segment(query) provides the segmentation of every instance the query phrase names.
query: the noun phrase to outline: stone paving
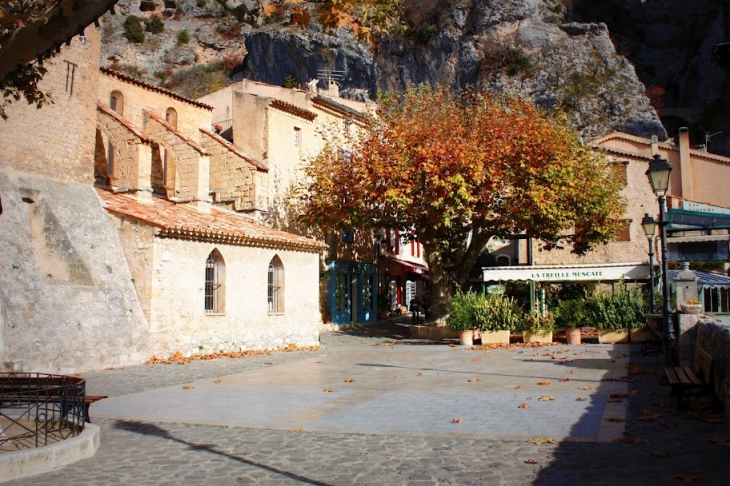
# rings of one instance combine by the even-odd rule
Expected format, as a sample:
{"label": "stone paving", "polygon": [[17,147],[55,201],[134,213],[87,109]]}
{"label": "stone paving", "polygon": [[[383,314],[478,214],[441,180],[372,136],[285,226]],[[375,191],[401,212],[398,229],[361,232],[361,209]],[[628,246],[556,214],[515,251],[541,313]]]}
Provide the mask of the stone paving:
{"label": "stone paving", "polygon": [[636,346],[560,346],[483,350],[452,347],[441,344],[421,345],[380,336],[373,330],[323,334],[320,351],[279,353],[236,360],[224,359],[180,365],[148,365],[86,374],[89,394],[109,394],[110,398],[91,405],[92,420],[102,428],[101,445],[95,457],[60,470],[8,483],[12,485],[141,484],[159,485],[300,484],[333,485],[364,484],[608,485],[643,484],[730,484],[729,448],[715,446],[707,439],[730,438],[730,427],[714,414],[677,414],[661,380],[661,357],[641,357]]}

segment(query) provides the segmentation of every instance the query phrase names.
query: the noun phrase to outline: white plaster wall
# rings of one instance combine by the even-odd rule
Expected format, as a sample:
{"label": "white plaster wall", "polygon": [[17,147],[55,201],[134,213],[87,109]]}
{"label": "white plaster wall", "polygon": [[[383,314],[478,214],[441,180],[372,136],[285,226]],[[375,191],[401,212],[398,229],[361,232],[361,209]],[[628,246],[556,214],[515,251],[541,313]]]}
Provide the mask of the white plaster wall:
{"label": "white plaster wall", "polygon": [[[318,325],[320,320],[318,300],[319,254],[227,245],[157,238],[155,248],[151,310],[153,353],[159,357],[171,355],[178,351],[185,355],[226,351],[277,349],[293,344],[300,346],[313,346],[319,343]],[[225,311],[220,314],[205,314],[204,309],[204,291],[205,261],[213,249],[220,251],[225,263]],[[269,314],[267,302],[267,280],[268,264],[276,254],[281,259],[284,269],[284,313],[276,315]],[[163,254],[169,257],[169,261],[163,261]]]}

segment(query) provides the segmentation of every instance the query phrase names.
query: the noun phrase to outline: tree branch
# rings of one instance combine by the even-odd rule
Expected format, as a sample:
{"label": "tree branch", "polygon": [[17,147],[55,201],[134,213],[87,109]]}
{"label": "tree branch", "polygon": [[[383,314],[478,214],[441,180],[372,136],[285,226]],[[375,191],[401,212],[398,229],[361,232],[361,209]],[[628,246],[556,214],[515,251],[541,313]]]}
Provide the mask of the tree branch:
{"label": "tree branch", "polygon": [[118,0],[62,0],[46,13],[45,18],[16,29],[14,33],[3,42],[0,49],[0,80],[4,79],[12,72],[77,35],[116,4]]}

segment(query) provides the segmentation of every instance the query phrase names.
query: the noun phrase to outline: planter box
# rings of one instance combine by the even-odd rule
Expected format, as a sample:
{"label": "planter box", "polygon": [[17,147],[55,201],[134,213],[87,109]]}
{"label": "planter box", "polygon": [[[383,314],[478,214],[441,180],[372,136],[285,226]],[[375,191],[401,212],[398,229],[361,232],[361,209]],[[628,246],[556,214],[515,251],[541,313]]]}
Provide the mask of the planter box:
{"label": "planter box", "polygon": [[553,331],[537,331],[529,332],[525,331],[523,334],[523,343],[552,343],[553,339]]}
{"label": "planter box", "polygon": [[629,334],[628,329],[621,329],[617,330],[597,330],[599,343],[604,344],[628,343],[629,339]]}
{"label": "planter box", "polygon": [[481,340],[482,344],[509,344],[510,336],[510,331],[505,330],[503,331],[481,331]]}

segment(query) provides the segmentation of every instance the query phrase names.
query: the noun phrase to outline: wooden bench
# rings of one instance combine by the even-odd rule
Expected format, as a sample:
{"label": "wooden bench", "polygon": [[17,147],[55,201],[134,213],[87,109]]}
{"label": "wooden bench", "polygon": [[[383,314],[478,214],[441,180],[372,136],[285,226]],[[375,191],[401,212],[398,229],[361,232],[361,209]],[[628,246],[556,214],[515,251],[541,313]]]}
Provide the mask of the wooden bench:
{"label": "wooden bench", "polygon": [[698,345],[695,347],[695,357],[693,366],[686,366],[668,367],[664,369],[671,386],[671,392],[670,396],[678,396],[678,408],[686,409],[687,408],[683,401],[683,396],[686,391],[692,389],[699,389],[710,392],[716,402],[712,379],[713,357]]}
{"label": "wooden bench", "polygon": [[90,420],[89,409],[90,405],[97,401],[104,399],[109,397],[106,395],[86,395],[84,401],[85,410],[84,413],[84,421],[91,424]]}

